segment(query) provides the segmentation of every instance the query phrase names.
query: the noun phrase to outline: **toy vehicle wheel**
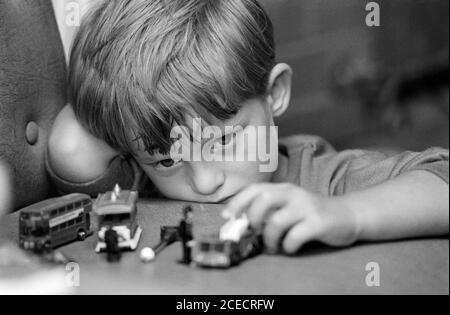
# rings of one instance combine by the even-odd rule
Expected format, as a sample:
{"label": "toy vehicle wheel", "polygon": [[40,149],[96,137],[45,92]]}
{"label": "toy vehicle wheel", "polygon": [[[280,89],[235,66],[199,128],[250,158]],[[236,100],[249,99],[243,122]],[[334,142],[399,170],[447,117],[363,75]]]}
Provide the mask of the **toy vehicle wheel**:
{"label": "toy vehicle wheel", "polygon": [[85,231],[82,230],[78,232],[78,239],[79,241],[83,241],[87,239],[86,238],[87,236]]}

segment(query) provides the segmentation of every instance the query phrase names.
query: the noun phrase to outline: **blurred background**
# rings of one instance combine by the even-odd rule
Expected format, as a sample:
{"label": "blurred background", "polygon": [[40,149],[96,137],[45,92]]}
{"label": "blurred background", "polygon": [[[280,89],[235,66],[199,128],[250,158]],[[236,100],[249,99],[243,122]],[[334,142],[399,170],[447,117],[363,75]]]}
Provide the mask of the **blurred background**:
{"label": "blurred background", "polygon": [[[359,147],[392,150],[419,150],[432,146],[449,147],[449,84],[448,80],[449,62],[449,0],[391,0],[377,1],[381,9],[381,26],[369,28],[366,24],[366,5],[369,1],[355,0],[260,0],[261,4],[266,8],[274,23],[279,61],[287,62],[294,68],[293,97],[289,111],[278,122],[282,136],[301,133],[321,135],[339,149]],[[82,10],[89,10],[88,4],[96,0],[53,0],[67,55],[76,27],[67,22],[67,15],[73,8],[73,3],[80,3]]]}

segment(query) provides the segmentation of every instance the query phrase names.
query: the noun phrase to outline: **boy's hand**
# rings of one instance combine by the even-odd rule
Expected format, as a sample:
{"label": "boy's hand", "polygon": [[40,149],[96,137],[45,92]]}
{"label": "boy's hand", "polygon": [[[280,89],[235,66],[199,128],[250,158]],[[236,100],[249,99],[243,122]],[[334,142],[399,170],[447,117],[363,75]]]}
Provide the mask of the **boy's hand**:
{"label": "boy's hand", "polygon": [[295,254],[306,243],[312,241],[319,241],[331,246],[349,246],[357,240],[358,226],[356,217],[352,210],[340,199],[320,196],[309,192],[299,187],[288,184],[259,184],[250,187],[239,194],[230,202],[223,214],[227,218],[235,217],[245,212],[254,228],[263,230],[264,241],[269,252],[274,253],[282,248],[287,254]]}

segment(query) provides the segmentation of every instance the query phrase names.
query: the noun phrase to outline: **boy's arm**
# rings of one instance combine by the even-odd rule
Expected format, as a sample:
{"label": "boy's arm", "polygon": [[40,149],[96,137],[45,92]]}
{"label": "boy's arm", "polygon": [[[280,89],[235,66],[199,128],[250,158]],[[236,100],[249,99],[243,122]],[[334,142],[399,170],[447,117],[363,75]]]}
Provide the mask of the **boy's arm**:
{"label": "boy's arm", "polygon": [[287,254],[294,254],[305,244],[311,241],[319,241],[331,246],[348,246],[357,241],[381,241],[407,238],[449,235],[449,188],[447,183],[428,171],[413,171],[368,189],[336,197],[318,195],[291,184],[261,184],[252,186],[240,194],[231,201],[224,213],[226,218],[239,216],[242,212],[246,212],[253,227],[263,230],[265,244],[269,252],[275,252],[281,247]]}
{"label": "boy's arm", "polygon": [[360,151],[347,151],[339,153],[325,149],[318,143],[307,147],[295,156],[301,164],[291,166],[291,171],[300,170],[298,178],[289,178],[297,184],[268,184],[256,185],[244,191],[230,202],[225,213],[225,217],[235,216],[246,211],[252,224],[256,228],[263,227],[266,246],[274,252],[280,244],[287,253],[294,253],[306,243],[313,240],[320,241],[332,246],[347,246],[358,240],[377,241],[441,235],[449,235],[449,192],[448,183],[449,177],[448,150],[432,149],[420,153],[408,152],[392,157],[387,157],[383,154]]}
{"label": "boy's arm", "polygon": [[336,202],[342,202],[348,210],[355,214],[357,231],[355,239],[365,241],[379,241],[424,236],[435,236],[448,235],[449,231],[449,185],[438,177],[427,171],[414,171],[402,175],[390,181],[363,191],[352,193],[336,198]]}
{"label": "boy's arm", "polygon": [[83,128],[77,120],[71,106],[67,105],[60,113],[56,119],[49,138],[48,151],[48,158],[49,166],[54,173],[59,177],[69,182],[78,183],[85,183],[94,180],[103,174],[113,159],[120,154],[104,142],[96,138]]}

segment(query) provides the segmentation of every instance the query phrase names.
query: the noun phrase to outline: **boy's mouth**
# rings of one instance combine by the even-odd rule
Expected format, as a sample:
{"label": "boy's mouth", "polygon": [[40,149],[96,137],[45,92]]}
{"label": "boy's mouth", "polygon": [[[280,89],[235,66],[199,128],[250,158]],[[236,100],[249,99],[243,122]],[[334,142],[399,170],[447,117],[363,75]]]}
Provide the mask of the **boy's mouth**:
{"label": "boy's mouth", "polygon": [[236,194],[233,194],[229,196],[221,199],[216,203],[220,204],[226,204],[232,199],[233,199]]}

